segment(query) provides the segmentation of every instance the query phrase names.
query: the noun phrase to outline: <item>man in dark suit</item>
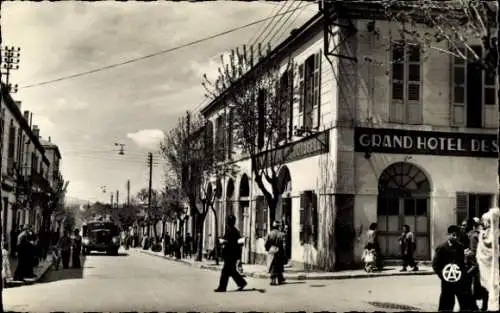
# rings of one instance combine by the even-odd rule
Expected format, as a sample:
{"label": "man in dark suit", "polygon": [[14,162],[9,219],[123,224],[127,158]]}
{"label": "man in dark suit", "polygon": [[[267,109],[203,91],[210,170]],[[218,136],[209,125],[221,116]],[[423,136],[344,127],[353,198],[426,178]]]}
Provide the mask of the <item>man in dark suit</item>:
{"label": "man in dark suit", "polygon": [[226,229],[222,243],[223,245],[222,256],[224,260],[224,264],[222,270],[218,288],[213,291],[218,292],[225,292],[228,284],[229,277],[232,277],[238,286],[238,290],[242,290],[247,285],[246,281],[237,270],[237,263],[241,254],[241,249],[238,241],[241,237],[240,233],[235,226],[236,219],[234,215],[227,216]]}
{"label": "man in dark suit", "polygon": [[448,240],[437,247],[432,263],[432,266],[435,272],[441,280],[441,291],[438,311],[453,311],[455,303],[455,297],[457,297],[461,311],[472,311],[477,309],[468,284],[469,280],[466,279],[466,271],[464,249],[466,248],[460,243],[459,238],[461,230],[459,226],[453,225],[448,227]]}

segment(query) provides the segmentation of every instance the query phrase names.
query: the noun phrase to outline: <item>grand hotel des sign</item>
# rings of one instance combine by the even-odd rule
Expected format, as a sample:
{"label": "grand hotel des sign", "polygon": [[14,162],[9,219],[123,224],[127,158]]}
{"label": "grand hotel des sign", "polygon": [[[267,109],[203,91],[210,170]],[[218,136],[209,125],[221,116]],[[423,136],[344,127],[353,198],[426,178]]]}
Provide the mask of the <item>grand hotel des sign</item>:
{"label": "grand hotel des sign", "polygon": [[373,128],[355,128],[355,152],[382,153],[405,154],[437,155],[450,156],[462,156],[496,158],[498,157],[498,147],[496,135],[488,134],[455,133],[445,132],[423,131],[415,131],[395,129]]}

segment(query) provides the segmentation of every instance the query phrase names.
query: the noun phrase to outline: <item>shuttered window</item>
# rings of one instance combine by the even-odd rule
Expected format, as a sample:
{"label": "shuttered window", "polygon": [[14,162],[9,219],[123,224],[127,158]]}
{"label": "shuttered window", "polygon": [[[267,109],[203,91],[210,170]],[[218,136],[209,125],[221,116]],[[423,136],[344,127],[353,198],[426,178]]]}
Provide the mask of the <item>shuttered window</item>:
{"label": "shuttered window", "polygon": [[[475,56],[469,50],[464,47],[460,51],[462,55],[467,56],[467,61],[458,55],[452,58],[452,84],[451,88],[452,92],[452,99],[450,119],[450,124],[457,127],[486,128],[496,128],[498,121],[498,111],[495,105],[498,103],[497,94],[496,71],[486,70],[480,66]],[[483,58],[483,50],[481,46],[471,46],[471,48],[479,58]]]}
{"label": "shuttered window", "polygon": [[289,79],[288,77],[289,88],[288,93],[289,91],[289,107],[288,111],[289,115],[288,130],[288,138],[292,138],[293,134],[294,124],[294,93],[294,67],[292,63],[290,70],[288,72]]}
{"label": "shuttered window", "polygon": [[277,100],[278,105],[277,112],[278,117],[279,115],[278,122],[278,141],[286,140],[287,136],[287,127],[290,108],[290,102],[289,98],[290,94],[289,89],[290,89],[289,85],[289,74],[290,73],[286,72],[281,75],[277,92],[279,98]]}
{"label": "shuttered window", "polygon": [[298,71],[299,81],[299,100],[298,121],[298,128],[304,127],[303,126],[303,121],[305,101],[305,97],[304,76],[304,71],[305,67],[304,64],[300,64],[299,67]]}
{"label": "shuttered window", "polygon": [[399,43],[393,43],[391,49],[391,62],[392,66],[391,77],[391,90],[392,88],[389,116],[390,121],[398,123],[418,124],[422,124],[422,102],[421,95],[422,89],[421,66],[421,49],[419,45]]}
{"label": "shuttered window", "polygon": [[300,212],[299,216],[300,222],[300,231],[299,235],[301,244],[311,244],[317,247],[318,235],[318,218],[317,199],[317,195],[312,191],[306,191],[300,195]]}
{"label": "shuttered window", "polygon": [[11,120],[9,129],[8,150],[7,167],[7,171],[9,174],[13,174],[14,170],[15,153],[16,145],[16,129],[13,123],[13,120]]}
{"label": "shuttered window", "polygon": [[232,159],[233,149],[233,140],[234,136],[233,132],[234,132],[233,128],[234,118],[234,113],[232,109],[230,109],[230,110],[227,117],[227,136],[226,134],[227,142],[227,153],[228,151],[227,157],[228,159]]}
{"label": "shuttered window", "polygon": [[492,194],[470,193],[458,192],[456,195],[456,201],[457,223],[458,224],[462,223],[464,220],[469,219],[475,217],[481,218],[481,216],[491,208],[493,204],[492,202],[494,195]]}

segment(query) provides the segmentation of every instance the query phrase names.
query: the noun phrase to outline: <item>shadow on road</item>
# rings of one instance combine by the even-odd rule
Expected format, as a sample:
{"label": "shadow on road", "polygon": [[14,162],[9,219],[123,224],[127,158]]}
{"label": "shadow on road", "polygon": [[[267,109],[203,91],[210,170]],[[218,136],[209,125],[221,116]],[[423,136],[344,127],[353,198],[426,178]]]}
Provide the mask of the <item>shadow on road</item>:
{"label": "shadow on road", "polygon": [[82,255],[80,258],[81,262],[81,268],[72,268],[70,263],[70,268],[64,269],[61,263],[58,269],[53,268],[53,270],[44,277],[39,283],[47,283],[57,281],[72,279],[83,279],[83,274],[84,268],[89,268],[85,266],[86,256]]}
{"label": "shadow on road", "polygon": [[251,289],[236,290],[226,291],[229,292],[253,292],[266,293],[266,289],[250,288]]}
{"label": "shadow on road", "polygon": [[129,256],[129,254],[125,252],[120,252],[116,255],[109,254],[96,252],[91,252],[86,256],[91,255],[107,256],[112,257],[118,257],[116,256],[122,257]]}
{"label": "shadow on road", "polygon": [[291,281],[286,281],[281,284],[285,285],[300,284],[304,284],[307,282],[301,281],[297,281],[289,282]]}

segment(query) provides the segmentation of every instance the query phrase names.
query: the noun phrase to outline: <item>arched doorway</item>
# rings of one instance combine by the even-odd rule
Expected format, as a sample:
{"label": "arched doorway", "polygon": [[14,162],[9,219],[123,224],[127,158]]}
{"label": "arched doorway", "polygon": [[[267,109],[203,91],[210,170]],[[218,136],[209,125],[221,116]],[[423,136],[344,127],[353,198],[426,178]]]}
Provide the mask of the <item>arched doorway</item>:
{"label": "arched doorway", "polygon": [[[249,195],[250,191],[249,184],[249,180],[247,175],[243,174],[241,178],[239,187],[238,200],[238,208],[237,217],[238,227],[240,231],[242,236],[248,238],[250,237],[250,213],[249,206],[250,200]],[[243,262],[247,263],[249,259],[250,249],[249,243],[250,244],[249,240],[246,240],[245,243],[244,250],[242,254]]]}
{"label": "arched doorway", "polygon": [[274,216],[271,215],[271,221],[276,220],[281,222],[282,229],[285,234],[285,247],[286,259],[289,260],[291,259],[292,247],[291,249],[292,243],[291,225],[292,217],[292,200],[291,195],[292,187],[291,176],[288,167],[284,166],[280,169],[278,176],[278,185],[281,196],[280,197]]}
{"label": "arched doorway", "polygon": [[400,256],[400,248],[398,240],[403,225],[407,224],[416,237],[416,258],[421,259],[430,259],[430,243],[429,218],[430,194],[431,188],[429,180],[423,171],[413,164],[403,162],[399,162],[391,165],[383,171],[379,179],[378,187],[377,216],[377,221],[380,237],[381,253],[383,257],[395,258]]}

